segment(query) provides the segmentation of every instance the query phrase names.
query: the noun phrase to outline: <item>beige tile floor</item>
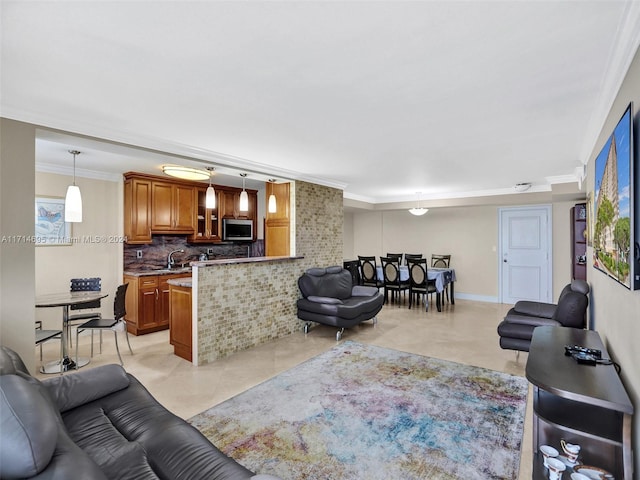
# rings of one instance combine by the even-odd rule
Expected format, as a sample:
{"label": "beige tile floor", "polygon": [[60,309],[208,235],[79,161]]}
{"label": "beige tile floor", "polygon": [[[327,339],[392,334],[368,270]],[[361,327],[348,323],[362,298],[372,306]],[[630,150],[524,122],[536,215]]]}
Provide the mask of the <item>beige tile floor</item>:
{"label": "beige tile floor", "polygon": [[[120,347],[125,368],[139,379],[164,406],[182,418],[188,418],[286,370],[336,345],[335,328],[315,326],[306,336],[302,331],[230,356],[199,368],[174,355],[166,331],[136,337],[129,335],[134,354],[130,354],[121,333]],[[437,312],[433,303],[428,313],[421,308],[409,310],[406,305],[386,305],[379,314],[377,325],[367,322],[344,333],[343,340],[352,340],[524,376],[527,355],[499,349],[496,327],[508,309],[508,305],[460,300],[454,305],[445,305],[442,312]],[[532,475],[532,397],[530,388],[526,416],[519,479],[530,479]],[[104,336],[103,354],[96,354],[87,368],[118,361],[110,332]],[[45,361],[55,359],[57,351],[56,342],[49,342],[44,349]],[[80,340],[80,355],[89,355],[89,334]]]}

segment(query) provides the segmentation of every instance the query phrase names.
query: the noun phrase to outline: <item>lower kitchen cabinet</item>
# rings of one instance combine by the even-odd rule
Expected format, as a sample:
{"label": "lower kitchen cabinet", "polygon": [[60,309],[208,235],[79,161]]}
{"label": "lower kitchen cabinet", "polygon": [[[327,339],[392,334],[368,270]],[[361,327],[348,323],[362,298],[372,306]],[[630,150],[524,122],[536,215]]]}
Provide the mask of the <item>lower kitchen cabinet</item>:
{"label": "lower kitchen cabinet", "polygon": [[143,276],[125,275],[124,282],[129,284],[126,300],[126,318],[128,331],[136,336],[169,328],[170,311],[169,290],[168,279],[185,278],[192,276],[188,274],[150,275]]}
{"label": "lower kitchen cabinet", "polygon": [[178,285],[170,285],[170,342],[174,347],[174,354],[189,361],[192,361],[192,288]]}

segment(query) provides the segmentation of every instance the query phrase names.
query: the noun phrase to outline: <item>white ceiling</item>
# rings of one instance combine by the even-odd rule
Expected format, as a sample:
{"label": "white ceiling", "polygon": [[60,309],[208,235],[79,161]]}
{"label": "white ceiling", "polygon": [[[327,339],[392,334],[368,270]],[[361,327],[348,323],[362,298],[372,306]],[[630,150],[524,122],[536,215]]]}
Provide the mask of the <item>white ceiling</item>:
{"label": "white ceiling", "polygon": [[79,175],[117,175],[127,170],[156,171],[162,163],[214,165],[237,180],[239,171],[251,171],[249,178],[301,179],[344,189],[346,198],[381,203],[423,199],[512,193],[515,183],[531,182],[535,191],[549,190],[550,184],[575,181],[592,149],[622,79],[640,43],[640,1],[301,1],[162,1],[2,1],[1,116],[70,132],[179,155],[174,158],[42,130],[37,145],[37,165],[43,170],[72,165],[71,147],[83,152],[77,159]]}

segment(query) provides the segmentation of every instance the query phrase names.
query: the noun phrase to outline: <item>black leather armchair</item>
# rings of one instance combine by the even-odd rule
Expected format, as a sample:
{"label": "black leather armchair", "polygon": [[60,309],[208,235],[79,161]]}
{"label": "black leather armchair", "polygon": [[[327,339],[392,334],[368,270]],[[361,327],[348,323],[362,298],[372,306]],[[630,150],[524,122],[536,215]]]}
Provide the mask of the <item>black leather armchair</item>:
{"label": "black leather armchair", "polygon": [[382,309],[384,298],[377,287],[354,285],[350,272],[339,265],[325,268],[312,268],[306,271],[298,280],[298,285],[303,297],[297,301],[297,314],[298,318],[307,322],[304,327],[305,334],[309,331],[310,321],[340,328],[336,335],[336,340],[340,340],[345,328],[350,328],[362,322],[372,319],[376,323],[376,315]]}
{"label": "black leather armchair", "polygon": [[582,280],[573,280],[570,284],[566,285],[560,295],[557,304],[527,301],[519,301],[510,309],[502,322],[498,325],[497,330],[500,337],[500,348],[521,351],[529,351],[533,330],[539,326],[560,326],[584,329],[586,325],[586,312],[588,304],[589,284]]}

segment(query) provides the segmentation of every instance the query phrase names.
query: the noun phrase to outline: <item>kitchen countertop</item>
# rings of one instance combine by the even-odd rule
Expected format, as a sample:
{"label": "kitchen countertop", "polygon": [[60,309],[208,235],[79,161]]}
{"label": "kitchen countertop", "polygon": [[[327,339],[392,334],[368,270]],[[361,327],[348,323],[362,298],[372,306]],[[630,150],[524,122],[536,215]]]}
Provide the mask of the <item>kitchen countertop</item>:
{"label": "kitchen countertop", "polygon": [[247,257],[223,259],[203,261],[195,261],[191,262],[191,267],[204,267],[220,265],[238,264],[247,263],[255,263],[275,261],[300,259],[305,258],[302,256],[270,256],[266,257]]}
{"label": "kitchen countertop", "polygon": [[139,277],[146,276],[170,275],[179,274],[190,274],[192,270],[190,266],[188,267],[183,267],[168,269],[167,268],[161,269],[151,269],[129,270],[124,270],[124,275],[135,276]]}
{"label": "kitchen countertop", "polygon": [[140,277],[145,276],[170,275],[192,273],[192,267],[205,267],[221,265],[267,262],[276,261],[302,259],[304,256],[271,256],[267,257],[247,257],[220,259],[204,261],[194,261],[190,262],[190,266],[168,269],[167,268],[155,269],[124,270],[124,274],[127,275]]}
{"label": "kitchen countertop", "polygon": [[192,288],[192,277],[188,277],[184,278],[175,278],[167,280],[167,283],[170,285],[189,288]]}

